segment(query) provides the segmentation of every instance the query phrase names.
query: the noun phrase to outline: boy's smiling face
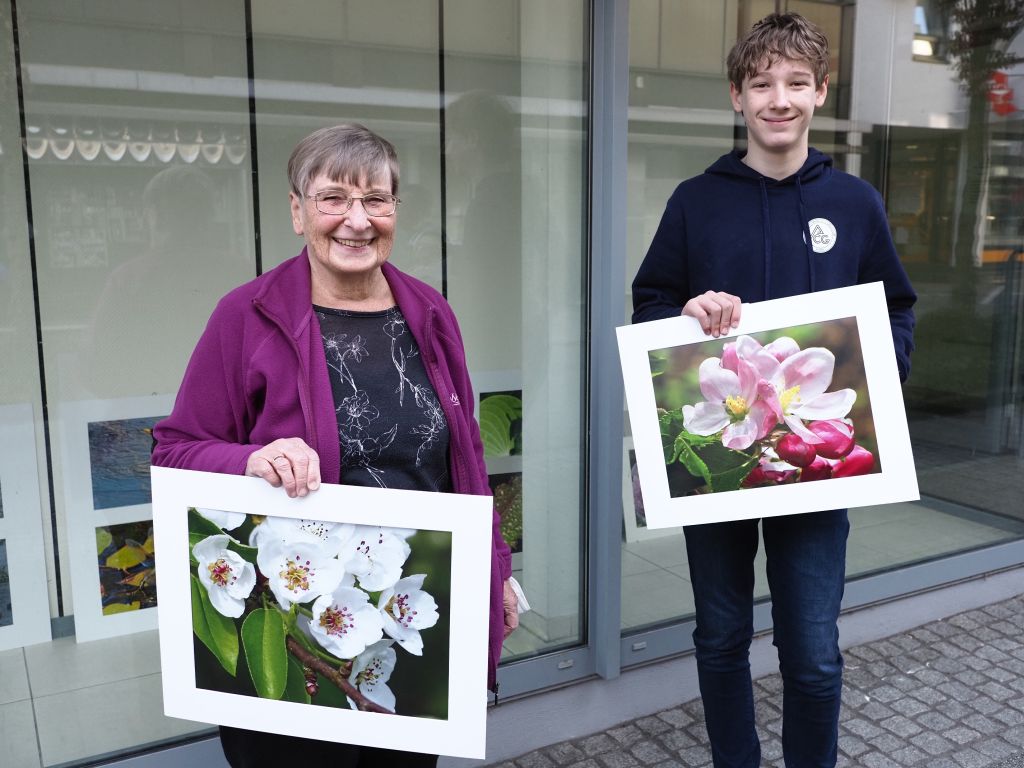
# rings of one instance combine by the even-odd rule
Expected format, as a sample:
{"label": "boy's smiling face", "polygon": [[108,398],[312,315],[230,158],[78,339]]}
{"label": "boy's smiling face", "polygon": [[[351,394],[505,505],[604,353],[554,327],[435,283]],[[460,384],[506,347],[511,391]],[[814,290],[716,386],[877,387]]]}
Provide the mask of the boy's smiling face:
{"label": "boy's smiling face", "polygon": [[734,109],[743,115],[748,131],[749,154],[756,156],[802,154],[806,156],[810,124],[814,109],[824,103],[827,93],[827,76],[821,86],[816,86],[812,68],[808,62],[780,59],[744,79],[741,91],[730,83],[730,94]]}

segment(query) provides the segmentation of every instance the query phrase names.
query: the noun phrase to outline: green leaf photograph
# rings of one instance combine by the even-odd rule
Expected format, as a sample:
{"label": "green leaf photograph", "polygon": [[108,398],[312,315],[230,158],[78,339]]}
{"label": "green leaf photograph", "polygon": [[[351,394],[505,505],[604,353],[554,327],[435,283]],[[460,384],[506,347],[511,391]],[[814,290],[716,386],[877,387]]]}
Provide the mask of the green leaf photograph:
{"label": "green leaf photograph", "polygon": [[521,389],[480,393],[479,417],[481,434],[484,445],[484,457],[521,456],[523,452],[523,402]]}

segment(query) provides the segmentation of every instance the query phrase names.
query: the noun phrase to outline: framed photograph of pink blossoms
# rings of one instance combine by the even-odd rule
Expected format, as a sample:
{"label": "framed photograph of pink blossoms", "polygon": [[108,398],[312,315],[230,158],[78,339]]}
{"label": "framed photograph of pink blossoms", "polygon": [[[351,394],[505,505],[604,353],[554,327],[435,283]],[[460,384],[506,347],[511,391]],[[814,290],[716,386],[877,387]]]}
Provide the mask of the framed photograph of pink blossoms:
{"label": "framed photograph of pink blossoms", "polygon": [[617,328],[618,341],[638,471],[649,529],[916,500],[919,493],[882,284],[874,283],[745,305],[739,327],[719,338],[706,336],[692,317],[679,317]]}
{"label": "framed photograph of pink blossoms", "polygon": [[393,749],[476,758],[485,757],[486,685],[491,519],[490,497],[326,485],[303,499],[293,499],[259,479],[153,467],[152,478],[154,535],[161,554],[156,565],[160,588],[158,610],[165,715],[274,733]]}

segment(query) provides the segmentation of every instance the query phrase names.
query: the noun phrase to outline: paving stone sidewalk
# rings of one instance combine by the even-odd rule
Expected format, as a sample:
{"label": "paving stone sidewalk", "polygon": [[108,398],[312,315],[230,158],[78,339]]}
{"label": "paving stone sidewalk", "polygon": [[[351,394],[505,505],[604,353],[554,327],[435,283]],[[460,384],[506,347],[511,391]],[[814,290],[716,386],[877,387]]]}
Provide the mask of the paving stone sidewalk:
{"label": "paving stone sidewalk", "polygon": [[[908,632],[846,650],[838,767],[858,768],[1024,768],[1024,595],[924,625]],[[711,768],[711,760],[699,699],[589,736],[556,744],[498,764],[494,768],[631,768],[639,765],[660,768]],[[781,746],[781,678],[776,674],[755,681],[757,724],[762,744],[762,766],[784,768]]]}

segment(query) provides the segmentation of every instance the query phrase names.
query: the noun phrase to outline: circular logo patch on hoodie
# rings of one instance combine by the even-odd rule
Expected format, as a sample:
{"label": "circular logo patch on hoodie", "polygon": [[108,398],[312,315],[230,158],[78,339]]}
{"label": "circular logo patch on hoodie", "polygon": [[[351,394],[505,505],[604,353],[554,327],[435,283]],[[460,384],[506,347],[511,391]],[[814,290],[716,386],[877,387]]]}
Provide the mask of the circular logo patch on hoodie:
{"label": "circular logo patch on hoodie", "polygon": [[828,219],[822,218],[813,218],[808,223],[808,228],[810,233],[812,249],[817,253],[824,253],[830,251],[836,242],[837,236],[837,231],[835,227]]}

